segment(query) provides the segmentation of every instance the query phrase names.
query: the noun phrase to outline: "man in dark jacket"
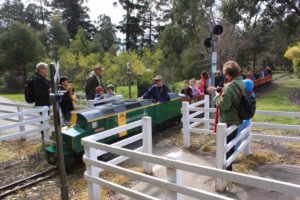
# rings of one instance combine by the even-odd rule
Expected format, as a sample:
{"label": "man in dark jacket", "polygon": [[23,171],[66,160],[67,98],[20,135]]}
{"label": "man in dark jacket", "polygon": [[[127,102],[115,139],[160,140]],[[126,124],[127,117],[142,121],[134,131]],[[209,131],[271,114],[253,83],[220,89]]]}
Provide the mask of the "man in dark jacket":
{"label": "man in dark jacket", "polygon": [[44,63],[41,62],[36,65],[36,74],[33,78],[33,92],[35,99],[35,106],[50,106],[49,95],[51,91],[50,87],[50,83],[49,80],[46,79],[48,71],[48,65],[45,63]]}
{"label": "man in dark jacket", "polygon": [[225,78],[222,73],[221,70],[217,70],[215,80],[215,87],[223,88],[225,82]]}
{"label": "man in dark jacket", "polygon": [[96,90],[95,92],[96,87],[100,86],[105,89],[104,90],[106,93],[106,90],[103,83],[101,74],[102,74],[103,67],[99,66],[96,66],[94,69],[94,71],[92,71],[88,79],[87,80],[85,87],[85,92],[87,100],[93,100],[95,97]]}
{"label": "man in dark jacket", "polygon": [[169,93],[168,95],[169,90],[167,86],[163,84],[163,79],[161,75],[158,75],[154,78],[155,84],[148,89],[148,91],[140,98],[147,99],[152,99],[152,100],[154,103],[159,102],[165,102],[170,100]]}
{"label": "man in dark jacket", "polygon": [[[50,104],[49,95],[51,91],[50,84],[49,80],[46,79],[48,71],[48,65],[45,63],[41,62],[36,65],[36,74],[33,78],[33,93],[35,100],[35,106],[50,106]],[[44,131],[41,131],[42,139],[43,141],[44,139]],[[40,113],[41,115],[43,114],[41,113]],[[40,123],[43,124],[43,122]]]}

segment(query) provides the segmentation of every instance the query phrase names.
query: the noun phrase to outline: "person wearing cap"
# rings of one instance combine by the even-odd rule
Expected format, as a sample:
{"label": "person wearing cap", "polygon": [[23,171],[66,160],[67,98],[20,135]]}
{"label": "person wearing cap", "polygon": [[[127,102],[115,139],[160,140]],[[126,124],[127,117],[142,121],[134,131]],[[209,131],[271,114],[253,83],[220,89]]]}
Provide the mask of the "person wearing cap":
{"label": "person wearing cap", "polygon": [[112,84],[109,84],[107,87],[107,92],[105,96],[105,98],[109,98],[110,97],[115,96],[114,87]]}
{"label": "person wearing cap", "polygon": [[94,71],[92,71],[86,82],[85,88],[85,92],[87,100],[93,100],[95,97],[95,91],[96,87],[100,86],[106,91],[104,84],[102,80],[102,76],[103,67],[99,66],[96,66],[94,69]]}
{"label": "person wearing cap", "polygon": [[152,101],[156,103],[157,102],[165,102],[170,100],[169,93],[168,95],[169,90],[167,86],[163,84],[163,79],[161,75],[157,75],[153,80],[155,81],[154,85],[149,88],[147,92],[143,95],[142,96],[141,98],[146,99],[152,99]]}
{"label": "person wearing cap", "polygon": [[73,99],[73,90],[71,86],[69,85],[68,78],[64,76],[61,76],[60,79],[59,86],[59,90],[65,91],[62,97],[59,102],[63,117],[64,123],[65,125],[69,124],[71,117],[71,111],[74,110]]}

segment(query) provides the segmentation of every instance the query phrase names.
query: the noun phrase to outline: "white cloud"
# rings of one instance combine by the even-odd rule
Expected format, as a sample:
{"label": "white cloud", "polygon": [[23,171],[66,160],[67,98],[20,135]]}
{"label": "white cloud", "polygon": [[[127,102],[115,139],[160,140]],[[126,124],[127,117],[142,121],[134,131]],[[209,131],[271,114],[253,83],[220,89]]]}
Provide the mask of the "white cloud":
{"label": "white cloud", "polygon": [[115,7],[113,6],[113,2],[118,1],[116,0],[87,0],[89,1],[85,4],[90,10],[89,14],[92,21],[96,20],[99,15],[104,14],[111,17],[112,23],[114,24],[118,24],[123,18],[123,14],[124,16],[125,12],[119,4]]}

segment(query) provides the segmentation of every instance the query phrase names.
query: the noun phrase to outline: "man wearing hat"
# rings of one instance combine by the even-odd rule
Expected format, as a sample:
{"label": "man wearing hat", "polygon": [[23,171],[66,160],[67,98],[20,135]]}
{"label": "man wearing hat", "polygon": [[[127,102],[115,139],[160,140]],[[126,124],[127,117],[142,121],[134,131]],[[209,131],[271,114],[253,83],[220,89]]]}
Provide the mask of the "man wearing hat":
{"label": "man wearing hat", "polygon": [[106,90],[104,86],[104,84],[102,80],[102,76],[101,76],[103,69],[104,68],[100,66],[96,66],[94,69],[94,71],[92,71],[86,82],[85,88],[85,92],[87,100],[93,100],[95,97],[96,90],[95,92],[96,87],[100,86],[105,89],[104,90],[106,93]]}
{"label": "man wearing hat", "polygon": [[155,81],[154,85],[149,88],[147,92],[143,95],[142,96],[141,98],[146,99],[152,99],[154,103],[159,102],[163,102],[171,100],[168,94],[169,90],[167,86],[163,84],[163,79],[161,75],[157,75],[153,80]]}

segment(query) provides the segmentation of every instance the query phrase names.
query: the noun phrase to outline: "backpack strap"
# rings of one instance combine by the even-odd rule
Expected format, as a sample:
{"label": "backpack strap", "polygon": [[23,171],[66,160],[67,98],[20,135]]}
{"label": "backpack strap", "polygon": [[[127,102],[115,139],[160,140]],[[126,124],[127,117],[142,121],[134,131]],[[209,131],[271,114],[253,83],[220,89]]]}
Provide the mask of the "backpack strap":
{"label": "backpack strap", "polygon": [[233,87],[237,94],[239,100],[235,103],[236,108],[238,108],[240,104],[242,96],[244,93],[242,88],[240,88],[238,84],[234,82],[232,82]]}

